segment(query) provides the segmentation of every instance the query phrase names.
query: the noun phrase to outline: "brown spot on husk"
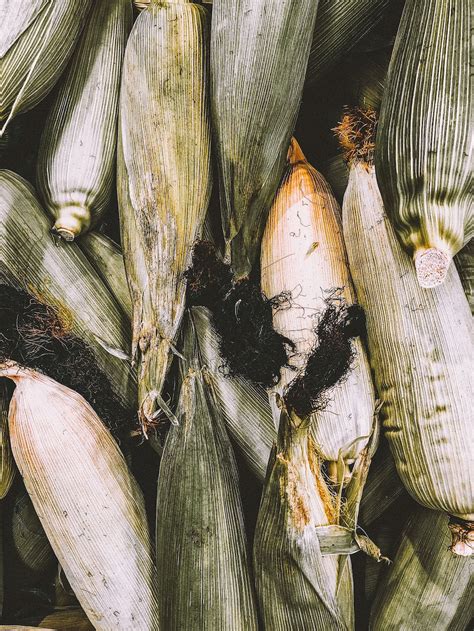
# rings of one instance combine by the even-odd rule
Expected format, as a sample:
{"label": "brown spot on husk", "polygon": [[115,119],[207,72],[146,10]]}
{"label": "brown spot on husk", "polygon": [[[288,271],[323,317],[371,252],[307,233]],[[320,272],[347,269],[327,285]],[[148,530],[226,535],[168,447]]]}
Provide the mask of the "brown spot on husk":
{"label": "brown spot on husk", "polygon": [[472,556],[474,553],[474,522],[464,520],[450,515],[449,528],[451,532],[452,540],[450,548],[451,552],[458,556]]}

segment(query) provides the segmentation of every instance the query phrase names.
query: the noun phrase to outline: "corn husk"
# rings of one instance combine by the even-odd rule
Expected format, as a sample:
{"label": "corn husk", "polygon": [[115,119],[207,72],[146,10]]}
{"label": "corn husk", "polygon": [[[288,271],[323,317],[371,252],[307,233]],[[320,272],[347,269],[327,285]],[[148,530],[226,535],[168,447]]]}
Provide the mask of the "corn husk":
{"label": "corn husk", "polygon": [[158,629],[158,613],[155,593],[156,573],[151,556],[151,548],[143,500],[140,489],[130,473],[123,457],[111,435],[85,400],[73,391],[34,371],[10,363],[1,365],[0,374],[15,381],[16,387],[10,407],[9,424],[13,453],[43,527],[71,585],[82,607],[97,630],[106,630],[114,628]]}
{"label": "corn husk", "polygon": [[[464,520],[474,521],[474,495],[473,480],[466,474],[472,463],[472,450],[468,440],[472,421],[472,317],[456,270],[452,267],[444,284],[428,292],[418,286],[415,270],[408,255],[403,251],[385,214],[373,165],[356,160],[352,165],[343,207],[344,235],[352,274],[358,297],[366,312],[370,355],[378,393],[383,403],[382,414],[385,430],[400,478],[411,495],[424,506],[445,511]],[[454,552],[467,553],[463,543],[453,540]],[[453,336],[453,322],[457,332]]]}
{"label": "corn husk", "polygon": [[315,83],[335,65],[339,59],[345,55],[366,35],[380,23],[391,0],[360,0],[356,2],[334,2],[334,0],[320,0],[309,58],[305,84],[310,85]]}
{"label": "corn husk", "polygon": [[5,275],[5,280],[25,289],[40,300],[57,308],[66,328],[70,328],[91,347],[100,366],[107,376],[116,394],[127,407],[136,407],[136,390],[135,375],[127,358],[130,347],[129,323],[114,299],[77,245],[73,244],[60,244],[56,246],[50,234],[49,220],[40,206],[27,182],[12,172],[0,170],[0,277]]}
{"label": "corn husk", "polygon": [[111,239],[105,235],[98,232],[93,231],[84,235],[78,242],[81,249],[85,254],[111,292],[124,312],[131,320],[132,316],[132,304],[125,271],[123,256],[120,247]]}
{"label": "corn husk", "polygon": [[276,3],[271,0],[216,0],[213,4],[211,39],[211,101],[219,169],[222,222],[227,254],[230,258],[236,279],[247,276],[259,253],[259,246],[269,208],[283,172],[288,145],[294,128],[299,107],[318,2],[314,0],[301,0],[296,4],[290,0],[283,0]]}
{"label": "corn husk", "polygon": [[413,256],[421,287],[433,287],[443,282],[451,259],[474,234],[474,215],[472,211],[472,129],[470,124],[472,109],[472,93],[470,81],[470,68],[472,13],[470,0],[435,0],[421,3],[414,0],[407,0],[402,17],[392,57],[381,113],[375,160],[378,182],[386,210],[406,251]]}
{"label": "corn husk", "polygon": [[457,557],[449,551],[449,538],[446,515],[418,507],[404,530],[402,541],[386,578],[379,586],[378,595],[372,612],[370,628],[376,631],[387,631],[405,629],[412,631],[424,631],[429,628],[438,631],[466,631],[474,613],[474,602],[472,598],[474,583],[474,564],[472,559]]}
{"label": "corn husk", "polygon": [[458,253],[454,259],[466,296],[470,306],[471,312],[474,316],[474,239],[470,239],[472,240]]}
{"label": "corn husk", "polygon": [[132,24],[132,10],[129,0],[96,0],[89,15],[88,20],[45,125],[38,156],[37,169],[38,190],[44,203],[45,208],[55,220],[54,230],[69,242],[99,222],[109,205],[114,185],[118,110],[122,63],[126,43]]}
{"label": "corn husk", "polygon": [[45,617],[39,624],[39,628],[48,628],[59,629],[62,631],[94,631],[94,627],[80,608],[67,608],[67,609],[54,612]]}
{"label": "corn husk", "polygon": [[199,353],[202,361],[207,370],[208,387],[212,392],[229,433],[247,464],[258,480],[263,483],[272,445],[276,438],[271,410],[265,390],[240,377],[227,375],[223,369],[224,363],[219,353],[219,340],[211,322],[211,313],[205,307],[194,307],[189,311],[199,346]]}
{"label": "corn husk", "polygon": [[187,319],[185,332],[183,354],[185,358],[181,365],[181,388],[177,411],[179,425],[169,430],[159,471],[157,505],[157,563],[160,568],[159,585],[161,621],[163,627],[170,631],[181,629],[210,629],[257,630],[257,617],[246,547],[244,523],[238,484],[238,474],[231,445],[211,389],[207,385],[207,371],[202,362],[192,316]]}
{"label": "corn husk", "polygon": [[2,96],[0,104],[0,120],[3,124],[0,128],[0,137],[4,133],[9,121],[15,116],[30,109],[40,101],[52,88],[61,74],[72,52],[85,21],[91,2],[90,0],[63,0],[59,2],[50,2],[46,0],[15,0],[3,4],[1,16],[0,52],[2,83]]}
{"label": "corn husk", "polygon": [[0,631],[27,631],[36,630],[42,628],[43,628],[43,631],[55,631],[55,629],[43,627],[37,627],[18,625],[0,625]]}
{"label": "corn husk", "polygon": [[[278,192],[270,211],[261,247],[261,282],[263,291],[269,299],[284,292],[288,295],[289,307],[274,310],[273,322],[275,329],[294,343],[295,347],[290,363],[299,370],[304,369],[307,358],[317,342],[315,330],[316,319],[326,308],[325,300],[338,297],[353,305],[356,299],[349,272],[340,221],[340,209],[326,181],[306,160],[297,142],[293,138],[288,155],[288,165]],[[375,403],[369,363],[360,339],[356,338],[352,342],[357,351],[354,366],[347,379],[331,391],[331,400],[326,409],[313,416],[312,436],[322,459],[331,461],[333,470],[341,456],[346,463],[352,463],[366,445],[371,431]],[[296,373],[284,368],[278,388],[281,395],[286,385],[292,381]]]}
{"label": "corn husk", "polygon": [[308,423],[295,427],[283,409],[277,444],[270,457],[268,473],[257,521],[254,544],[254,568],[259,606],[264,626],[273,631],[293,629],[353,629],[353,611],[352,576],[350,562],[347,556],[322,556],[315,527],[332,522],[331,504],[308,431]]}
{"label": "corn husk", "polygon": [[210,149],[210,132],[207,85],[207,14],[203,7],[182,0],[163,3],[152,3],[137,19],[127,44],[122,81],[120,123],[118,187],[123,250],[127,275],[133,303],[133,356],[138,363],[139,403],[144,421],[149,420],[155,408],[155,400],[159,397],[170,361],[170,354],[184,310],[185,294],[184,272],[190,265],[193,242],[200,236],[211,192]]}
{"label": "corn husk", "polygon": [[16,471],[9,441],[8,424],[8,411],[11,394],[7,380],[0,379],[0,500],[5,498],[11,486],[15,476]]}

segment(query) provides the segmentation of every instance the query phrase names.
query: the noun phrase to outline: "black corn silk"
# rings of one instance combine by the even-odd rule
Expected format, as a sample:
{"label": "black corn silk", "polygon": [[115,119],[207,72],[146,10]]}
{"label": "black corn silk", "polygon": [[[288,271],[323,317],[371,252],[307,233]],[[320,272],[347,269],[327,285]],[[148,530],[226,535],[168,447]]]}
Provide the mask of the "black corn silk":
{"label": "black corn silk", "polygon": [[136,411],[125,410],[117,399],[106,376],[97,365],[94,354],[88,345],[69,331],[54,308],[44,304],[26,292],[6,284],[0,284],[0,361],[12,360],[24,366],[38,371],[79,393],[93,408],[104,423],[118,440],[122,439],[136,424]]}

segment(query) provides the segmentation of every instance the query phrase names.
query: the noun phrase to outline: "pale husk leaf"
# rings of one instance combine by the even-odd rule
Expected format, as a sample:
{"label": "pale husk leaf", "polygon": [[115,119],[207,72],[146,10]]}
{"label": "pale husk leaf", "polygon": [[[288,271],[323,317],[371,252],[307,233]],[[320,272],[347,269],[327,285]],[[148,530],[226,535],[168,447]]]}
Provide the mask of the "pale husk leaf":
{"label": "pale husk leaf", "polygon": [[211,101],[220,179],[222,226],[234,272],[237,278],[247,276],[259,253],[260,241],[269,208],[283,172],[288,145],[294,128],[299,107],[318,2],[314,0],[299,0],[296,4],[290,0],[283,0],[277,3],[272,0],[216,0],[213,4],[211,40]]}
{"label": "pale husk leaf", "polygon": [[8,412],[11,395],[7,380],[0,379],[0,501],[6,496],[13,482],[16,472],[9,439],[8,424]]}
{"label": "pale husk leaf", "polygon": [[193,242],[200,236],[211,192],[210,149],[210,128],[208,106],[208,91],[207,46],[208,32],[206,11],[201,6],[184,2],[152,3],[137,19],[127,44],[121,88],[118,189],[124,259],[133,305],[133,353],[138,362],[139,394],[140,404],[146,415],[153,411],[154,391],[160,393],[170,360],[170,349],[176,337],[185,306],[185,285],[182,274],[190,265]]}
{"label": "pale husk leaf", "polygon": [[159,585],[161,617],[163,627],[170,631],[181,629],[205,629],[254,630],[258,628],[255,602],[251,581],[236,463],[219,409],[207,382],[207,371],[201,360],[192,318],[187,318],[182,352],[185,358],[181,365],[181,388],[177,411],[179,425],[171,427],[167,437],[159,472],[157,506],[157,563],[160,568]]}
{"label": "pale husk leaf", "polygon": [[91,11],[46,122],[39,150],[37,166],[37,179],[38,189],[46,209],[55,219],[54,228],[67,240],[71,240],[100,221],[110,202],[115,176],[116,136],[122,63],[126,43],[132,24],[132,10],[129,0],[96,0]]}
{"label": "pale husk leaf", "polygon": [[5,280],[25,289],[38,299],[57,308],[65,325],[88,344],[95,354],[98,364],[106,374],[116,394],[127,407],[136,407],[136,386],[134,372],[125,357],[130,354],[130,343],[129,322],[111,294],[85,256],[76,244],[55,244],[51,236],[49,219],[37,201],[29,184],[19,176],[9,171],[0,171],[0,275],[5,276]]}
{"label": "pale husk leaf", "polygon": [[151,556],[151,547],[143,499],[140,489],[129,471],[122,454],[108,431],[86,401],[73,391],[36,372],[13,365],[3,364],[1,372],[17,382],[10,407],[9,422],[13,453],[43,527],[71,585],[81,605],[96,629],[107,631],[114,628],[158,629],[158,612],[155,592],[156,572]]}

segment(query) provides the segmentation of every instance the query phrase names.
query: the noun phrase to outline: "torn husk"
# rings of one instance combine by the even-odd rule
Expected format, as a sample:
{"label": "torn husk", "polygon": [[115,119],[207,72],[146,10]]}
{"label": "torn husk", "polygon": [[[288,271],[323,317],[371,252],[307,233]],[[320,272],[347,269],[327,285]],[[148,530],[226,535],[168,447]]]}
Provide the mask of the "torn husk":
{"label": "torn husk", "polygon": [[185,359],[181,360],[181,390],[176,414],[180,425],[170,427],[160,466],[157,503],[157,564],[160,569],[159,584],[161,626],[170,631],[185,629],[227,629],[244,631],[257,629],[257,615],[248,559],[243,516],[238,484],[238,473],[232,449],[218,405],[208,384],[208,372],[202,361],[192,318],[187,317],[185,322],[183,355]]}
{"label": "torn husk", "polygon": [[[0,375],[10,378],[16,385],[10,406],[9,425],[13,453],[36,511],[56,555],[81,605],[96,629],[106,631],[115,628],[158,629],[158,615],[156,595],[156,572],[151,556],[151,546],[142,494],[113,438],[87,402],[73,391],[38,373],[11,362],[0,364]],[[121,561],[117,564],[117,552]]]}
{"label": "torn husk", "polygon": [[78,43],[46,121],[39,150],[37,164],[37,186],[45,208],[54,219],[54,231],[67,241],[71,241],[98,223],[107,209],[111,199],[114,184],[119,97],[122,62],[128,35],[132,26],[132,9],[129,0],[95,0]]}
{"label": "torn husk", "polygon": [[226,254],[232,266],[236,281],[247,277],[258,257],[261,237],[269,208],[283,172],[288,145],[296,123],[318,3],[317,0],[299,0],[296,4],[290,0],[282,0],[276,3],[271,0],[256,0],[250,4],[244,0],[221,0],[213,4],[211,39],[211,88],[212,110],[219,170],[222,225],[227,250]]}
{"label": "torn husk", "polygon": [[63,0],[59,2],[49,2],[45,0],[33,0],[28,2],[17,1],[4,3],[2,14],[2,36],[0,44],[0,58],[2,62],[2,95],[0,111],[0,138],[3,134],[10,120],[15,116],[34,107],[52,88],[60,76],[73,50],[84,23],[91,4],[91,0]]}
{"label": "torn husk", "polygon": [[473,319],[456,270],[452,266],[443,285],[428,291],[420,288],[410,257],[403,251],[385,214],[370,155],[373,150],[373,129],[370,125],[370,117],[352,112],[348,123],[356,128],[361,140],[354,147],[348,188],[345,195],[343,207],[344,235],[352,274],[358,297],[366,312],[369,350],[379,396],[383,402],[382,415],[385,430],[400,478],[411,495],[424,506],[446,512],[465,521],[472,521],[474,516],[474,493],[472,477],[466,474],[472,463],[471,446],[466,438],[471,430],[472,418],[472,335]]}
{"label": "torn husk", "polygon": [[406,0],[390,64],[388,79],[381,110],[375,159],[377,179],[386,212],[405,250],[413,257],[419,284],[425,288],[433,288],[444,282],[452,258],[474,234],[474,218],[472,208],[472,91],[470,71],[472,6],[469,0],[450,2],[437,1],[420,3],[415,0]]}
{"label": "torn husk", "polygon": [[138,369],[139,407],[143,428],[152,421],[171,359],[173,346],[184,310],[186,289],[183,273],[190,266],[192,245],[200,236],[211,192],[207,50],[208,28],[206,11],[202,6],[183,2],[153,3],[138,16],[127,44],[122,80],[119,129],[118,168],[118,191],[124,261],[133,304],[133,357]]}
{"label": "torn husk", "polygon": [[14,479],[16,471],[10,445],[8,427],[8,412],[11,396],[11,391],[8,380],[0,379],[0,500],[4,499],[10,488]]}
{"label": "torn husk", "polygon": [[268,472],[257,521],[254,544],[254,568],[259,605],[265,627],[277,631],[297,628],[352,629],[354,625],[353,614],[353,589],[351,568],[349,558],[344,555],[322,556],[316,527],[336,522],[334,499],[330,494],[321,472],[320,465],[309,432],[309,424],[295,419],[300,425],[295,425],[283,407],[281,417],[277,444],[270,458]]}
{"label": "torn husk", "polygon": [[130,326],[126,316],[85,256],[76,244],[54,243],[50,233],[50,221],[36,199],[30,186],[24,179],[9,171],[0,171],[0,280],[24,289],[41,302],[54,308],[60,315],[64,328],[83,340],[93,352],[98,365],[106,375],[115,393],[126,408],[136,408],[136,384],[134,372],[127,358],[130,353]]}
{"label": "torn husk", "polygon": [[370,628],[374,631],[397,631],[401,629],[410,629],[410,631],[423,631],[430,629],[456,631],[464,631],[468,628],[474,614],[474,603],[472,597],[474,582],[472,559],[464,558],[455,555],[449,550],[450,542],[446,515],[417,506],[404,530],[399,548],[393,562],[379,588],[377,597],[372,610]]}

